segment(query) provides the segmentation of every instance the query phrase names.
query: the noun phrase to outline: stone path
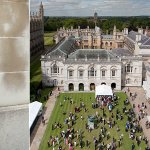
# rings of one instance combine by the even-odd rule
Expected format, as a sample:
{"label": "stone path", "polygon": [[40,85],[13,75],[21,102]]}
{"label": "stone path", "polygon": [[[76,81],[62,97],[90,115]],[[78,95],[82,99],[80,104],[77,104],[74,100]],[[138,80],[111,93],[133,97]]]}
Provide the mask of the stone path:
{"label": "stone path", "polygon": [[60,91],[61,93],[62,89],[61,87],[59,92],[58,89],[59,88],[55,88],[53,91],[52,97],[51,95],[49,98],[49,99],[46,104],[45,107],[44,117],[46,121],[45,120],[45,125],[43,125],[42,121],[41,123],[41,119],[40,117],[30,137],[30,150],[38,150],[39,148],[40,143],[45,132],[49,118],[50,118],[52,112],[55,105],[56,99],[56,97],[59,93]]}
{"label": "stone path", "polygon": [[[129,96],[130,92],[131,92],[131,93],[135,93],[136,91],[137,95],[138,96],[134,99],[136,100],[132,100],[129,98],[130,102],[132,105],[132,107],[134,103],[136,107],[134,110],[137,115],[138,113],[137,105],[139,104],[141,105],[143,101],[147,106],[147,110],[146,108],[147,116],[150,116],[150,105],[147,100],[146,100],[144,91],[142,87],[131,87],[129,88],[130,90],[131,91],[129,92],[126,92],[129,97],[131,97]],[[147,122],[147,117],[145,116],[142,120],[141,118],[140,125],[141,125],[143,129],[144,135],[148,138],[149,144],[150,146],[150,129],[146,129],[145,124],[146,120]],[[127,88],[125,88],[124,87],[123,92],[124,90],[127,91]]]}

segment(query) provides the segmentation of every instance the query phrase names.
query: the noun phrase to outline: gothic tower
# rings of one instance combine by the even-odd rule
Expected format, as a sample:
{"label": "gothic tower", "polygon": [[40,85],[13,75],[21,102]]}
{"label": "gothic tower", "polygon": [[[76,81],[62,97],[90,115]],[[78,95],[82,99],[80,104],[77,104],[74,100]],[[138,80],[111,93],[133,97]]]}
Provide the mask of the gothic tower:
{"label": "gothic tower", "polygon": [[117,33],[116,25],[114,25],[113,34],[113,39],[116,39]]}
{"label": "gothic tower", "polygon": [[96,11],[94,14],[94,21],[96,27],[98,15]]}
{"label": "gothic tower", "polygon": [[41,3],[39,9],[39,17],[41,17],[41,19],[44,19],[44,10],[42,2]]}
{"label": "gothic tower", "polygon": [[44,10],[42,2],[41,3],[39,9],[39,17],[41,18],[43,30],[43,35],[44,33]]}

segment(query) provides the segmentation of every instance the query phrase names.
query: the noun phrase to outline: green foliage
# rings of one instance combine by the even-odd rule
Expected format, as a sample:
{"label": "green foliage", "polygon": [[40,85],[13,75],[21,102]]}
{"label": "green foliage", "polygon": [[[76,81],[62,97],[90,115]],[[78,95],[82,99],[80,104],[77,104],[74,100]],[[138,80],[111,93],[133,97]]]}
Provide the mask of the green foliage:
{"label": "green foliage", "polygon": [[[144,17],[145,16],[141,17],[102,17],[98,18],[97,24],[105,33],[108,29],[109,33],[113,30],[114,25],[116,25],[117,29],[118,29],[121,31],[126,27],[128,27],[130,32],[130,30],[137,30],[137,27],[141,27],[146,28],[146,26],[150,26],[150,20],[148,17]],[[71,28],[69,27],[73,26],[73,28],[78,28],[79,25],[82,30],[82,28],[86,28],[88,25],[90,28],[94,28],[95,26],[94,22],[93,17],[45,17],[44,25],[45,31],[57,31],[60,27]]]}
{"label": "green foliage", "polygon": [[37,55],[39,56],[35,56],[31,57],[30,70],[30,101],[32,102],[36,100],[37,100],[41,102],[45,105],[46,103],[45,97],[47,97],[48,93],[53,89],[49,87],[42,87],[41,92],[41,96],[37,96],[37,88],[38,90],[41,86],[42,75],[41,70],[40,54]]}

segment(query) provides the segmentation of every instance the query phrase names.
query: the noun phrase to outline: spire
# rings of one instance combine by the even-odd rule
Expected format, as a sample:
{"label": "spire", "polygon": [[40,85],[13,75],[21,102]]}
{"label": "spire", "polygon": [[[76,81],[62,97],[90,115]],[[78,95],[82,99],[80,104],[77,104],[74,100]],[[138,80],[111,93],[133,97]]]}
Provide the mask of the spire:
{"label": "spire", "polygon": [[114,30],[116,33],[116,25],[114,25]]}

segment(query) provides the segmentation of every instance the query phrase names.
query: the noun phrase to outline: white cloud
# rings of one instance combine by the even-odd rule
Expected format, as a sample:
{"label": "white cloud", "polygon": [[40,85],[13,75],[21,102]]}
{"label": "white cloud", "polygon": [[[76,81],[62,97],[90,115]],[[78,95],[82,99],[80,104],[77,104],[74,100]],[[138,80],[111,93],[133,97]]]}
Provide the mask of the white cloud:
{"label": "white cloud", "polygon": [[[45,15],[50,16],[71,16],[69,15],[78,16],[89,16],[93,15],[93,10],[95,10],[102,15],[106,16],[107,15],[122,15],[126,16],[139,15],[150,15],[149,13],[150,9],[150,1],[148,0],[43,0],[44,9],[45,11]],[[31,0],[31,4],[30,5],[31,7],[31,11],[38,11],[38,10],[41,0]]]}

